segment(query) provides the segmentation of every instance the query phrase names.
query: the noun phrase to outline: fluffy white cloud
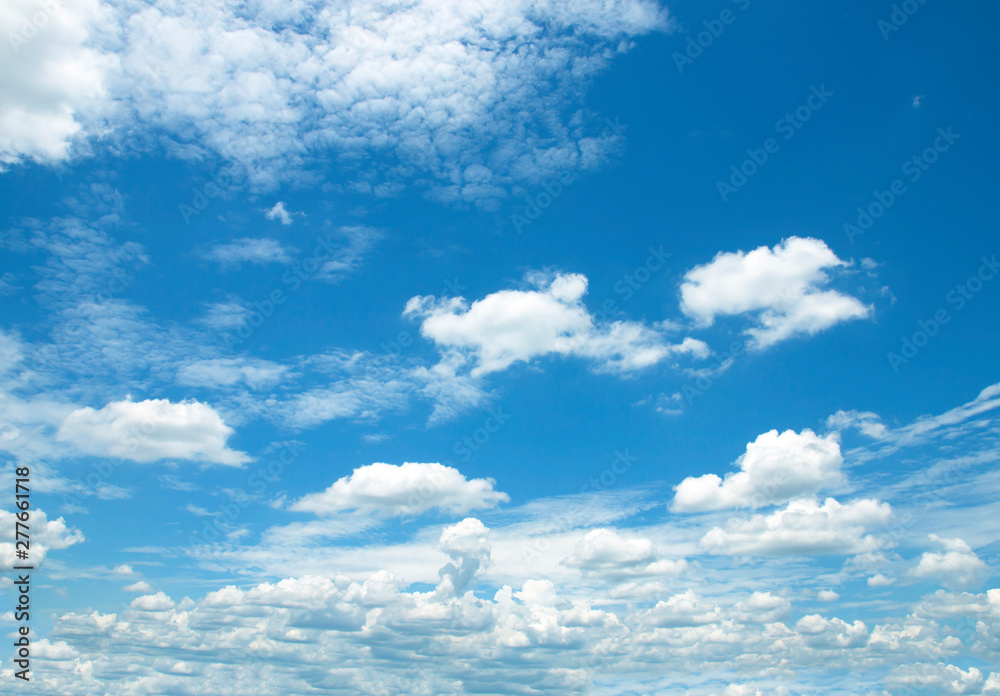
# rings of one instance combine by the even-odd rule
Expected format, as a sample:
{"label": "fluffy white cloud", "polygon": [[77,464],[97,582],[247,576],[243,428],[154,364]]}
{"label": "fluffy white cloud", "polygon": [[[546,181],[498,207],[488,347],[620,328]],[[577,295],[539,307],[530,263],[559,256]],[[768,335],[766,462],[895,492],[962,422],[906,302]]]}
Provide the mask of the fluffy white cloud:
{"label": "fluffy white cloud", "polygon": [[780,434],[775,429],[759,435],[755,441],[748,444],[745,452],[737,461],[740,471],[726,474],[725,480],[714,474],[686,478],[678,486],[671,506],[674,511],[686,512],[750,507],[754,508],[785,502],[793,498],[816,493],[825,487],[840,483],[843,479],[841,468],[843,460],[836,436],[821,437],[807,429],[800,434],[790,430]]}
{"label": "fluffy white cloud", "polygon": [[[28,552],[32,564],[42,564],[51,549],[63,549],[85,541],[83,533],[79,530],[68,526],[63,517],[49,519],[45,511],[39,508],[30,509],[29,530],[29,545]],[[25,563],[17,558],[16,511],[0,510],[0,565],[6,568]],[[20,541],[26,539],[22,534]]]}
{"label": "fluffy white cloud", "polygon": [[801,555],[862,553],[877,548],[880,542],[871,535],[865,535],[866,526],[886,523],[892,515],[890,504],[871,499],[857,500],[842,504],[832,498],[827,498],[821,506],[816,499],[793,500],[784,508],[767,515],[757,514],[750,517],[730,520],[724,527],[715,527],[705,534],[700,543],[708,552],[738,555]]}
{"label": "fluffy white cloud", "polygon": [[974,667],[964,670],[951,664],[941,663],[934,664],[926,663],[917,663],[898,667],[886,681],[888,686],[893,687],[925,688],[930,687],[943,694],[981,694],[985,685],[985,678],[981,671]]}
{"label": "fluffy white cloud", "polygon": [[113,21],[109,7],[96,0],[80,0],[65,4],[57,1],[7,0],[0,16],[0,32],[5,45],[0,53],[0,168],[24,160],[50,162],[66,159],[71,141],[82,127],[75,117],[77,110],[86,109],[98,113],[104,110],[105,73],[115,67],[117,59],[86,45],[104,22]]}
{"label": "fluffy white cloud", "polygon": [[945,553],[929,552],[923,553],[917,566],[907,571],[910,575],[923,578],[927,577],[940,578],[941,584],[950,589],[964,589],[981,585],[990,568],[980,559],[966,542],[959,538],[943,538],[931,533],[930,540],[944,547]]}
{"label": "fluffy white cloud", "polygon": [[703,326],[711,325],[717,316],[756,313],[757,326],[746,329],[753,347],[763,348],[800,334],[813,335],[844,321],[867,317],[872,309],[855,298],[836,291],[823,289],[832,279],[827,271],[846,266],[820,239],[791,237],[772,248],[763,246],[749,252],[719,253],[711,262],[688,271],[681,286],[681,310]]}
{"label": "fluffy white cloud", "polygon": [[195,401],[171,402],[165,399],[146,400],[138,402],[128,400],[110,403],[99,410],[85,407],[74,410],[64,418],[57,432],[57,439],[72,445],[81,453],[96,456],[113,456],[140,462],[148,462],[169,458],[183,459],[237,466],[249,461],[249,457],[244,453],[228,449],[226,442],[233,432],[211,406]]}
{"label": "fluffy white cloud", "polygon": [[603,528],[589,531],[576,546],[574,554],[564,561],[566,565],[580,569],[584,574],[620,578],[635,576],[669,576],[681,574],[687,569],[687,562],[683,559],[678,560],[660,559],[654,544],[648,538],[624,536],[612,529]]}
{"label": "fluffy white cloud", "polygon": [[351,475],[338,480],[323,492],[308,494],[291,505],[290,510],[310,512],[320,515],[330,515],[347,510],[384,515],[416,515],[437,508],[453,513],[462,514],[478,509],[494,508],[498,503],[510,501],[507,494],[494,490],[494,479],[468,479],[457,470],[439,463],[405,463],[399,466],[385,463],[374,463],[355,469]]}
{"label": "fluffy white cloud", "polygon": [[452,560],[439,571],[440,579],[436,592],[447,595],[459,595],[466,590],[474,578],[489,565],[491,551],[487,536],[489,530],[477,518],[467,518],[456,524],[447,527],[442,531],[438,545],[438,549],[449,555]]}
{"label": "fluffy white cloud", "polygon": [[202,254],[202,258],[215,262],[224,267],[235,266],[245,263],[249,263],[261,265],[271,263],[288,264],[292,259],[291,252],[277,240],[270,238],[256,238],[244,237],[225,243],[217,244]]}
{"label": "fluffy white cloud", "polygon": [[432,296],[416,296],[408,301],[403,315],[422,318],[420,333],[446,350],[445,361],[459,365],[472,361],[471,375],[475,377],[505,369],[515,362],[529,362],[535,358],[553,354],[582,357],[595,361],[598,370],[625,372],[640,369],[657,363],[672,355],[686,354],[703,357],[709,353],[705,343],[688,338],[678,345],[671,345],[659,330],[631,321],[596,322],[581,301],[587,290],[587,278],[579,274],[530,274],[527,281],[536,289],[498,291],[470,304],[463,297],[438,299]]}

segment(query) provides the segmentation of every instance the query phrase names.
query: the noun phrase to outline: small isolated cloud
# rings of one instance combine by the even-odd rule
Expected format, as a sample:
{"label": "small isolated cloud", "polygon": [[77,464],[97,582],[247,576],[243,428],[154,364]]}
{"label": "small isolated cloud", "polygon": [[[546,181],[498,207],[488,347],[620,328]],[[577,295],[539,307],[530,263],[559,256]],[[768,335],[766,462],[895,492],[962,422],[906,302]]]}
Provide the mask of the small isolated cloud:
{"label": "small isolated cloud", "polygon": [[386,516],[417,515],[434,508],[457,514],[465,514],[472,510],[494,508],[499,502],[509,502],[509,495],[494,489],[495,481],[489,478],[469,480],[456,469],[437,463],[405,463],[398,466],[382,462],[356,468],[351,475],[340,479],[324,491],[307,495],[292,504],[289,509],[323,515],[332,515],[347,510]]}
{"label": "small isolated cloud", "polygon": [[726,475],[724,480],[715,474],[686,478],[677,486],[671,509],[680,512],[691,512],[749,507],[754,508],[786,502],[794,498],[817,493],[823,488],[840,483],[843,478],[841,467],[843,460],[836,436],[821,437],[807,429],[800,434],[790,430],[780,434],[775,429],[763,434],[747,445],[746,452],[735,462],[740,470]]}
{"label": "small isolated cloud", "polygon": [[909,575],[921,578],[938,578],[944,587],[955,590],[976,587],[982,583],[990,568],[979,558],[965,541],[959,538],[943,538],[931,533],[929,539],[943,547],[945,553],[926,552],[922,555],[917,566],[908,571]]}
{"label": "small isolated cloud", "polygon": [[831,602],[836,601],[841,597],[837,592],[830,590],[821,590],[817,592],[817,600],[825,602]]}
{"label": "small isolated cloud", "polygon": [[677,575],[684,572],[688,566],[685,560],[660,559],[652,541],[647,538],[622,536],[613,530],[603,528],[589,531],[576,546],[574,554],[564,561],[565,565],[579,569],[586,575],[592,575],[617,578],[656,575]]}
{"label": "small isolated cloud", "polygon": [[765,348],[797,335],[812,335],[845,321],[867,317],[872,309],[855,298],[836,291],[823,289],[831,280],[829,272],[848,265],[834,254],[821,239],[792,237],[771,248],[763,246],[749,252],[719,253],[711,262],[688,271],[681,286],[681,310],[701,326],[711,326],[719,315],[755,314],[757,325],[746,329],[752,348]]}
{"label": "small isolated cloud", "polygon": [[867,552],[879,548],[879,542],[875,537],[865,534],[867,526],[886,523],[892,514],[890,505],[873,499],[864,499],[842,504],[831,497],[821,505],[814,499],[803,499],[792,501],[784,508],[767,515],[757,514],[745,519],[732,519],[723,527],[715,527],[705,534],[700,543],[709,553],[770,556],[793,555],[854,554]]}
{"label": "small isolated cloud", "polygon": [[204,315],[197,319],[198,323],[215,330],[220,331],[232,330],[244,325],[252,310],[237,299],[233,299],[209,304]]}
{"label": "small isolated cloud", "polygon": [[112,570],[113,573],[118,575],[129,576],[136,574],[134,570],[129,564],[120,564],[115,566]]}
{"label": "small isolated cloud", "polygon": [[921,105],[924,95],[917,95],[913,98],[912,105],[914,109],[919,109]]}
{"label": "small isolated cloud", "polygon": [[534,289],[498,291],[470,304],[462,297],[438,299],[432,296],[416,296],[407,301],[404,316],[423,318],[420,329],[422,335],[432,340],[445,351],[445,361],[451,365],[471,365],[471,376],[476,377],[505,369],[516,362],[529,362],[535,358],[551,355],[575,356],[592,361],[600,371],[627,372],[651,366],[673,355],[686,354],[704,358],[710,351],[704,343],[689,338],[676,345],[670,344],[659,329],[631,321],[598,322],[581,302],[589,283],[584,275],[559,273],[554,275],[529,274],[527,281]]}
{"label": "small isolated cloud", "polygon": [[118,457],[138,462],[148,462],[171,458],[238,466],[250,460],[245,453],[229,449],[226,444],[233,431],[212,407],[197,401],[170,402],[166,398],[136,402],[128,400],[110,403],[98,410],[88,407],[76,409],[64,418],[57,432],[57,439],[72,445],[84,455]]}
{"label": "small isolated cloud", "polygon": [[273,207],[265,211],[265,217],[269,220],[277,220],[283,225],[287,226],[292,224],[293,220],[292,215],[300,215],[303,213],[291,213],[286,209],[284,204],[282,201],[278,201]]}
{"label": "small isolated cloud", "polygon": [[202,254],[202,258],[219,264],[223,267],[229,267],[238,266],[244,263],[263,265],[271,263],[287,264],[292,261],[292,254],[290,250],[273,238],[259,238],[243,237],[230,242],[217,244]]}
{"label": "small isolated cloud", "polygon": [[127,585],[121,589],[126,592],[143,593],[153,593],[153,587],[148,583],[144,581],[138,581],[138,582]]}
{"label": "small isolated cloud", "polygon": [[894,579],[886,576],[882,573],[878,573],[869,577],[866,582],[869,587],[876,587],[874,588],[890,586],[895,583]]}
{"label": "small isolated cloud", "polygon": [[850,427],[856,428],[861,433],[873,439],[882,439],[888,435],[888,428],[882,423],[878,414],[871,412],[860,412],[856,410],[845,411],[841,410],[827,418],[826,425],[829,429],[840,431]]}

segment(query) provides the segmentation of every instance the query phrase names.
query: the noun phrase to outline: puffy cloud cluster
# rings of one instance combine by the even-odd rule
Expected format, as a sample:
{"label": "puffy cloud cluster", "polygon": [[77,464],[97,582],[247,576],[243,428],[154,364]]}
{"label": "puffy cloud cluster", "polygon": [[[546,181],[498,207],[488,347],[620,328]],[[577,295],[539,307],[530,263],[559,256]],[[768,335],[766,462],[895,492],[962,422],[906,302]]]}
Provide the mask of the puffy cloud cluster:
{"label": "puffy cloud cluster", "polygon": [[89,455],[118,457],[139,462],[148,462],[169,458],[183,459],[237,466],[249,461],[249,457],[244,453],[229,449],[226,442],[233,432],[211,406],[195,401],[172,402],[166,399],[137,401],[127,400],[109,403],[99,410],[87,407],[74,410],[63,419],[56,435],[58,440],[71,444],[78,452]]}
{"label": "puffy cloud cluster", "polygon": [[841,483],[843,479],[841,468],[843,461],[838,440],[835,436],[820,437],[808,429],[799,433],[789,430],[779,434],[775,429],[759,435],[755,441],[748,444],[745,453],[736,462],[740,470],[726,475],[724,479],[714,474],[686,478],[676,488],[676,492],[671,508],[676,511],[687,512],[751,507],[756,508],[785,502],[797,497],[814,494],[826,487]]}
{"label": "puffy cloud cluster", "polygon": [[345,511],[391,516],[420,514],[434,508],[462,515],[473,510],[495,507],[498,503],[509,501],[509,496],[494,489],[495,481],[491,479],[468,479],[456,469],[437,463],[406,463],[400,465],[377,463],[356,468],[351,475],[341,478],[324,491],[307,495],[293,503],[290,509],[324,515],[331,515]]}
{"label": "puffy cloud cluster", "polygon": [[601,371],[627,372],[647,367],[674,355],[687,354],[702,358],[708,354],[708,347],[702,342],[689,338],[678,344],[670,344],[660,330],[632,321],[598,322],[588,311],[581,301],[587,290],[587,278],[579,274],[557,274],[553,276],[534,274],[527,278],[534,289],[498,291],[470,304],[463,297],[437,299],[432,296],[419,296],[409,299],[404,315],[423,319],[419,330],[444,350],[446,364],[461,366],[471,362],[471,375],[475,377],[504,369],[517,362],[530,362],[535,358],[550,355],[575,356],[590,360]]}
{"label": "puffy cloud cluster", "polygon": [[855,298],[835,290],[824,289],[831,281],[830,272],[848,265],[832,252],[821,239],[791,237],[772,248],[763,246],[748,252],[721,252],[708,264],[695,267],[686,273],[681,288],[681,310],[703,327],[711,325],[719,315],[755,314],[756,325],[745,329],[754,347],[765,348],[797,335],[812,335],[845,321],[867,317],[872,309]]}

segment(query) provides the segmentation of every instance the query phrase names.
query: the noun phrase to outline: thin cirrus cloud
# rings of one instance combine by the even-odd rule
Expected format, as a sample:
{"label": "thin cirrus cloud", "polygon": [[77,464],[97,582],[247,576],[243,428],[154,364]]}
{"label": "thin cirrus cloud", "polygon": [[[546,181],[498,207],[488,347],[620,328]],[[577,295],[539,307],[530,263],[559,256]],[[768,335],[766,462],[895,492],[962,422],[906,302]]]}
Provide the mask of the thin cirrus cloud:
{"label": "thin cirrus cloud", "polygon": [[720,252],[710,263],[693,268],[687,272],[681,285],[681,311],[701,326],[711,326],[718,316],[752,314],[754,323],[745,329],[753,348],[765,348],[798,335],[813,335],[843,322],[868,317],[873,310],[856,298],[825,287],[831,282],[831,275],[849,264],[836,256],[822,240],[792,236],[771,248],[761,246],[749,252]]}
{"label": "thin cirrus cloud", "polygon": [[263,265],[272,263],[286,264],[292,261],[292,251],[273,238],[256,238],[244,237],[225,243],[218,244],[202,253],[202,258],[219,264],[222,268],[237,267],[245,263]]}
{"label": "thin cirrus cloud", "polygon": [[651,366],[671,356],[685,354],[703,358],[710,352],[703,342],[688,338],[678,344],[671,344],[660,329],[630,321],[600,322],[592,316],[581,301],[587,290],[588,279],[580,274],[536,274],[528,275],[529,290],[500,290],[470,304],[463,298],[412,297],[406,304],[404,316],[421,319],[420,332],[444,350],[444,362],[459,367],[468,365],[471,376],[477,377],[505,369],[517,362],[529,363],[536,358],[551,355],[573,356],[589,360],[598,371],[627,372]]}
{"label": "thin cirrus cloud", "polygon": [[417,515],[435,508],[452,513],[464,514],[472,510],[494,508],[498,503],[510,501],[508,495],[495,489],[494,479],[482,478],[469,480],[456,469],[437,463],[418,463],[408,462],[401,465],[377,463],[357,468],[348,476],[341,478],[324,491],[306,495],[289,506],[292,511],[311,512],[318,515],[331,515],[346,511],[386,516]]}
{"label": "thin cirrus cloud", "polygon": [[165,399],[137,401],[127,400],[112,402],[99,409],[85,407],[74,410],[65,417],[59,427],[56,436],[57,440],[68,443],[81,453],[93,456],[112,456],[139,462],[149,462],[170,458],[239,466],[251,459],[244,453],[230,449],[226,444],[233,431],[211,406],[195,401],[171,402]]}
{"label": "thin cirrus cloud", "polygon": [[[137,131],[146,139],[153,128],[175,139],[190,155],[211,154],[241,163],[256,186],[271,187],[335,155],[344,163],[363,160],[365,150],[383,155],[382,169],[362,171],[354,187],[380,195],[393,194],[395,184],[385,181],[392,161],[428,172],[432,197],[447,201],[480,202],[504,198],[515,181],[539,181],[556,173],[596,168],[609,143],[583,126],[583,97],[589,80],[607,67],[635,36],[673,28],[666,10],[651,0],[584,0],[580,2],[423,2],[389,5],[369,0],[349,4],[259,3],[237,12],[226,2],[153,2],[139,9],[91,0],[54,16],[58,32],[44,32],[7,60],[2,94],[19,94],[0,101],[0,122],[51,123],[44,136],[21,130],[0,129],[0,162],[66,159],[71,143],[99,133],[126,141]],[[10,30],[30,19],[34,6],[21,0],[8,21]]]}

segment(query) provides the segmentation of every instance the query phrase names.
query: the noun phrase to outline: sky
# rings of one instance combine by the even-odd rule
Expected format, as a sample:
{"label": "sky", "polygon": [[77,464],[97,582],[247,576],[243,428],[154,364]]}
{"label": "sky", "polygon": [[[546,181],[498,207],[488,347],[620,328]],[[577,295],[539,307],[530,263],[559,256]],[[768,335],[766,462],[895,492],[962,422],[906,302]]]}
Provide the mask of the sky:
{"label": "sky", "polygon": [[[166,694],[186,696],[584,694],[615,696],[1000,695],[1000,401],[996,181],[1000,98],[992,87],[995,3],[591,0],[203,1],[2,0],[0,62],[0,541],[4,692],[59,696]],[[30,490],[31,618],[18,618],[15,484],[26,471]],[[30,628],[30,684],[19,678],[12,641]]]}

